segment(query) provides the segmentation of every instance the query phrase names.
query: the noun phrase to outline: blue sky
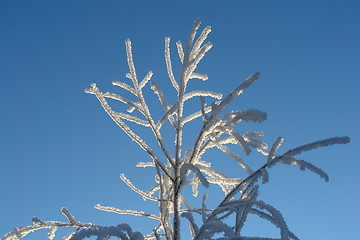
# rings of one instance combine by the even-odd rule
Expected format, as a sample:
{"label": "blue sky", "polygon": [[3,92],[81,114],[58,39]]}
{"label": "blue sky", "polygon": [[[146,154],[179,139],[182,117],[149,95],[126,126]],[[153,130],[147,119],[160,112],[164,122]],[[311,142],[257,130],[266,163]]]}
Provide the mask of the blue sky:
{"label": "blue sky", "polygon": [[[156,211],[121,182],[118,175],[123,172],[138,186],[149,187],[152,180],[152,170],[134,168],[137,162],[149,159],[107,116],[94,96],[85,94],[83,90],[95,81],[102,91],[122,92],[110,84],[114,80],[124,80],[128,70],[126,61],[124,39],[132,38],[135,62],[139,76],[143,76],[150,70],[154,71],[153,79],[164,89],[170,99],[174,96],[167,77],[163,53],[164,37],[172,37],[172,56],[177,63],[175,44],[177,40],[185,41],[194,20],[201,17],[204,26],[210,25],[214,28],[208,39],[215,45],[199,66],[199,71],[209,75],[208,82],[196,81],[190,86],[196,89],[209,89],[226,94],[253,72],[261,72],[261,78],[230,106],[235,109],[257,108],[268,113],[268,120],[260,125],[252,124],[244,125],[244,130],[253,129],[261,130],[266,134],[265,141],[271,144],[279,135],[285,138],[282,151],[313,141],[335,136],[351,136],[351,144],[320,149],[301,156],[325,170],[330,176],[330,182],[326,183],[316,175],[289,166],[273,168],[270,172],[270,183],[262,186],[260,198],[267,201],[282,212],[291,230],[301,239],[355,239],[358,235],[360,207],[359,174],[360,162],[356,151],[360,148],[359,78],[360,74],[360,4],[355,1],[113,1],[69,1],[34,1],[2,0],[0,4],[0,66],[1,95],[0,142],[0,236],[18,226],[30,225],[33,215],[45,220],[65,220],[59,209],[64,206],[80,221],[91,222],[101,225],[116,225],[123,222],[131,224],[135,230],[145,233],[151,229],[153,222],[137,217],[127,217],[92,209],[96,203],[126,209]],[[273,235],[272,226],[259,224],[251,219],[246,229],[250,234]],[[229,166],[232,175],[237,176],[244,173],[225,156],[214,154],[214,164]],[[46,231],[29,235],[26,239],[45,239]],[[147,89],[150,105],[159,108],[151,90]],[[254,165],[264,160],[254,156]]]}

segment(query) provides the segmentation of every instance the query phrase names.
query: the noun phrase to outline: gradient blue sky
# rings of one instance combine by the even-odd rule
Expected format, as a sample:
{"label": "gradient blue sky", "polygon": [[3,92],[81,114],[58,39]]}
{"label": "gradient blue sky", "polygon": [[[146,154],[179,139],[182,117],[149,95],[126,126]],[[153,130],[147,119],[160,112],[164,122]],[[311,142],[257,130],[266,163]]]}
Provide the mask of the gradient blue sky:
{"label": "gradient blue sky", "polygon": [[[151,207],[122,183],[118,175],[123,172],[138,186],[150,187],[152,170],[135,168],[135,163],[148,160],[147,156],[115,125],[102,109],[94,96],[86,94],[82,91],[95,81],[102,91],[122,92],[110,84],[114,80],[124,80],[127,69],[124,40],[130,37],[133,42],[134,56],[139,76],[144,76],[148,70],[154,70],[154,80],[162,87],[171,99],[174,95],[165,72],[163,53],[164,36],[171,36],[173,51],[177,40],[185,40],[195,18],[202,18],[203,26],[212,25],[213,31],[208,39],[215,45],[199,66],[199,71],[208,74],[210,78],[207,82],[195,81],[191,87],[210,89],[227,94],[252,72],[261,71],[261,78],[230,106],[236,109],[258,108],[268,113],[268,120],[260,125],[249,124],[249,129],[263,130],[266,135],[265,140],[270,144],[279,136],[286,138],[280,152],[309,142],[335,136],[351,136],[351,143],[310,152],[302,157],[326,170],[330,176],[330,182],[326,183],[316,175],[287,166],[270,170],[270,183],[262,186],[260,198],[270,203],[282,212],[291,230],[302,239],[358,239],[360,205],[359,176],[360,162],[357,152],[360,148],[359,78],[360,74],[360,3],[356,1],[331,0],[321,1],[124,1],[117,0],[99,1],[90,0],[34,1],[0,0],[0,79],[1,83],[0,154],[0,236],[18,226],[30,225],[33,215],[45,220],[65,220],[59,210],[64,205],[80,221],[111,225],[127,222],[136,230],[144,232],[151,230],[153,222],[137,217],[127,217],[92,209],[98,203],[123,209],[146,210],[153,212],[155,208]],[[245,230],[251,234],[273,235],[272,226],[261,225],[251,219]],[[244,173],[226,157],[219,159],[214,153],[214,164],[230,166],[231,175],[240,176]],[[31,234],[25,239],[45,239],[47,232]],[[151,91],[147,89],[150,105],[158,106]],[[254,156],[255,165],[265,161]],[[176,51],[171,53],[177,62]]]}

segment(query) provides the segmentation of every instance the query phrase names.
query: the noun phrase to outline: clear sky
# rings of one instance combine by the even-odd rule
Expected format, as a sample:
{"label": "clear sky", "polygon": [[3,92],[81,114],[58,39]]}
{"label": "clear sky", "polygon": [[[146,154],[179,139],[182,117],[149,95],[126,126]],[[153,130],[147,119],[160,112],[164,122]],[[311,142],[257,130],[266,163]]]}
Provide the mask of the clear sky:
{"label": "clear sky", "polygon": [[[238,85],[250,74],[256,71],[262,72],[261,78],[230,106],[235,109],[257,108],[268,113],[268,120],[260,125],[250,124],[243,129],[261,129],[266,135],[265,139],[270,145],[279,136],[286,138],[279,152],[313,141],[335,136],[351,136],[351,143],[310,152],[301,157],[324,169],[331,176],[328,184],[316,175],[290,166],[273,168],[270,172],[270,183],[261,186],[260,199],[267,201],[282,212],[291,230],[301,239],[358,239],[360,206],[359,175],[360,163],[357,152],[360,147],[359,79],[360,75],[360,3],[354,0],[298,1],[126,1],[111,0],[105,1],[84,0],[40,1],[1,0],[0,5],[0,75],[1,87],[0,104],[1,108],[0,127],[0,236],[18,226],[30,225],[32,216],[36,216],[43,220],[66,220],[59,210],[64,206],[80,221],[111,225],[127,222],[136,230],[147,233],[155,223],[136,217],[128,217],[99,211],[92,207],[98,203],[123,209],[155,211],[118,179],[122,172],[138,186],[150,187],[152,169],[136,169],[135,163],[149,159],[111,120],[102,109],[96,98],[83,92],[94,81],[102,91],[121,93],[120,89],[110,85],[113,80],[124,80],[128,70],[126,61],[124,39],[132,38],[135,62],[140,77],[150,70],[154,71],[153,79],[163,88],[170,99],[176,94],[170,87],[163,56],[164,37],[172,37],[172,55],[178,66],[175,48],[176,40],[185,41],[195,18],[202,18],[203,26],[212,25],[213,31],[208,39],[215,45],[199,66],[199,71],[209,75],[208,82],[194,81],[193,89],[209,89],[226,94]],[[214,155],[214,164],[230,166],[231,175],[241,177],[245,173],[224,155]],[[250,221],[245,230],[252,234],[273,235],[271,227]],[[45,239],[47,231],[30,235],[25,239]],[[151,91],[147,89],[150,105],[160,108]],[[253,160],[255,165],[266,161],[255,156]]]}

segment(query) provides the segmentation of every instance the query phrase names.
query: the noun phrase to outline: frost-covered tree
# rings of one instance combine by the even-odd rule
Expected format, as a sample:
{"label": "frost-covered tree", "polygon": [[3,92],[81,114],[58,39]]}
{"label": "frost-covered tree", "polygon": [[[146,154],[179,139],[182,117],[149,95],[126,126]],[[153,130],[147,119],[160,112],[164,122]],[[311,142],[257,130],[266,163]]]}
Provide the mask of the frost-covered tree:
{"label": "frost-covered tree", "polygon": [[[68,221],[44,221],[35,217],[31,226],[19,227],[4,236],[2,240],[19,239],[36,230],[45,228],[50,229],[48,238],[53,239],[58,228],[72,227],[76,229],[62,239],[80,240],[95,236],[100,240],[106,240],[113,237],[124,240],[156,239],[179,240],[188,223],[192,239],[220,239],[224,240],[275,239],[271,238],[243,236],[242,229],[249,213],[271,223],[280,230],[280,235],[277,239],[299,239],[288,228],[280,212],[272,206],[258,198],[260,186],[268,182],[268,170],[276,165],[283,164],[298,166],[302,170],[310,170],[328,182],[328,175],[322,170],[309,162],[296,158],[302,153],[317,148],[337,144],[345,144],[349,142],[349,137],[336,137],[311,143],[281,153],[277,152],[284,139],[280,136],[270,147],[260,139],[265,134],[255,131],[242,133],[238,126],[240,123],[255,122],[260,123],[266,119],[266,113],[255,109],[236,111],[226,111],[229,104],[259,78],[259,73],[254,73],[224,98],[221,94],[209,91],[197,90],[187,91],[188,82],[194,79],[208,80],[207,75],[195,72],[198,64],[212,47],[212,43],[204,43],[212,28],[206,27],[196,39],[196,33],[201,23],[197,19],[184,46],[179,40],[176,45],[181,64],[180,75],[176,78],[174,74],[170,53],[170,38],[165,38],[165,59],[168,75],[177,97],[176,101],[169,104],[159,86],[154,82],[150,81],[153,75],[152,70],[142,79],[138,78],[132,53],[132,45],[129,39],[125,41],[129,72],[125,76],[131,80],[131,84],[115,80],[113,84],[132,94],[132,100],[117,94],[102,91],[94,84],[84,92],[95,95],[105,111],[120,128],[149,155],[151,161],[138,163],[136,167],[150,167],[154,169],[155,179],[153,187],[145,190],[139,190],[124,174],[120,175],[121,180],[144,199],[157,202],[159,211],[156,215],[140,211],[118,209],[97,204],[94,208],[114,213],[141,216],[156,220],[158,224],[154,225],[152,232],[146,235],[133,231],[129,225],[123,224],[112,226],[99,226],[92,223],[77,222],[65,207],[61,211]],[[234,159],[244,170],[242,175],[236,178],[228,177],[226,173],[212,168],[210,159],[204,155],[210,149],[217,149]],[[218,185],[224,193],[224,198],[212,209],[206,206],[206,191],[202,196],[202,206],[193,206],[183,189],[190,185],[194,197],[199,195],[199,184],[207,188],[213,185]],[[149,85],[158,98],[164,113],[156,118],[149,107],[142,90]],[[189,149],[184,149],[184,126],[194,121],[203,121],[196,138]],[[150,129],[154,137],[154,142],[162,150],[158,153],[135,132],[134,123]],[[246,159],[254,149],[263,155],[263,165],[256,169],[251,169]],[[199,98],[199,110],[187,115],[184,109],[189,100],[194,98]],[[116,100],[128,106],[127,113],[113,110],[109,103],[109,99]],[[173,133],[175,146],[172,141],[165,141],[163,136]],[[234,146],[238,146],[245,158],[233,150]],[[174,129],[172,133],[164,127],[165,123]]]}

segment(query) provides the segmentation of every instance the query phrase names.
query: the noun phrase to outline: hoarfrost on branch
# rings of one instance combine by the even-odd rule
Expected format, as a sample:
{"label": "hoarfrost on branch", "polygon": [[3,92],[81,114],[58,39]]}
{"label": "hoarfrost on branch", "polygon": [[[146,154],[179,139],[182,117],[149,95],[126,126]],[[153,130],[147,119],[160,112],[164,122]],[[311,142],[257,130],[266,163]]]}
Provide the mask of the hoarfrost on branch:
{"label": "hoarfrost on branch", "polygon": [[[174,75],[173,66],[170,54],[171,38],[165,38],[165,61],[168,75],[177,98],[176,102],[168,104],[162,91],[156,83],[151,81],[154,74],[151,70],[140,80],[136,71],[130,38],[125,41],[127,59],[129,71],[126,75],[132,84],[114,80],[113,84],[132,94],[133,99],[128,99],[118,94],[100,91],[94,83],[85,92],[95,96],[105,111],[120,128],[149,155],[151,162],[138,162],[137,167],[154,167],[155,185],[147,190],[142,190],[134,186],[124,174],[119,175],[122,181],[145,200],[157,201],[159,208],[158,215],[132,210],[123,210],[113,207],[106,207],[98,204],[94,207],[102,211],[146,217],[158,221],[151,232],[146,235],[133,231],[128,224],[120,224],[113,226],[100,226],[90,223],[78,222],[65,207],[61,211],[68,221],[44,221],[34,217],[32,226],[19,227],[4,236],[3,240],[17,240],[36,230],[45,228],[50,229],[48,236],[50,240],[54,238],[58,228],[70,227],[76,229],[62,239],[79,240],[94,236],[101,240],[106,240],[112,237],[124,240],[160,239],[179,240],[181,234],[180,227],[184,229],[184,221],[188,221],[192,238],[197,240],[214,239],[224,240],[249,239],[275,239],[271,238],[244,236],[241,232],[249,213],[271,223],[281,231],[278,239],[299,239],[289,229],[280,212],[270,205],[259,199],[259,186],[269,181],[269,169],[279,164],[296,165],[302,170],[310,170],[328,182],[329,177],[323,170],[308,162],[294,157],[304,152],[321,147],[337,144],[346,144],[351,140],[347,137],[336,137],[303,145],[282,153],[277,153],[284,139],[280,136],[268,151],[268,145],[260,139],[265,135],[261,132],[240,132],[238,124],[251,122],[260,123],[266,119],[266,113],[256,109],[224,112],[232,101],[259,79],[260,73],[254,73],[225,97],[219,93],[201,90],[188,91],[188,82],[193,79],[208,80],[207,74],[195,72],[200,61],[212,47],[211,42],[204,43],[212,29],[207,26],[196,40],[196,34],[201,22],[196,20],[184,48],[180,41],[176,42],[177,53],[181,63],[181,70],[178,79]],[[224,193],[224,198],[217,206],[211,209],[207,208],[205,201],[207,194],[203,194],[202,206],[196,207],[190,206],[188,197],[183,194],[184,187],[191,185],[194,197],[199,195],[199,184],[205,186],[218,185]],[[210,160],[203,157],[205,152],[215,147],[236,161],[244,170],[238,178],[232,178],[219,170],[212,169]],[[202,119],[202,126],[191,149],[183,149],[185,124]],[[157,96],[164,111],[163,115],[154,118],[143,94],[143,89],[149,85]],[[151,130],[154,136],[154,140],[160,148],[163,154],[156,153],[135,131],[134,123]],[[162,126],[168,122],[175,130],[174,141],[176,145],[172,153],[163,138]],[[254,149],[264,155],[264,164],[256,170],[250,169],[247,157]],[[195,98],[199,99],[199,110],[187,116],[183,115],[186,103]],[[114,111],[108,102],[108,99],[116,100],[127,107],[127,113]],[[245,154],[244,158],[234,151],[232,145],[236,145]],[[202,221],[196,222],[195,214],[200,214]]]}

